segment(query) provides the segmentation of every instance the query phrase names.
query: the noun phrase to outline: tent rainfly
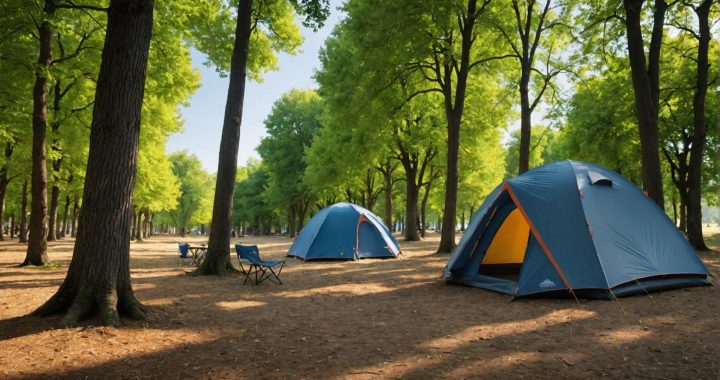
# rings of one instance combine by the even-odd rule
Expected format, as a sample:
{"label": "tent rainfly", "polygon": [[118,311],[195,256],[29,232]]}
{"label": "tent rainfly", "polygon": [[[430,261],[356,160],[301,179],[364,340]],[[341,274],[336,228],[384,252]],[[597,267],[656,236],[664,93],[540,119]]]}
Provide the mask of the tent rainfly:
{"label": "tent rainfly", "polygon": [[680,232],[661,209],[632,183],[617,173],[595,164],[567,160],[542,166],[505,181],[494,190],[474,216],[444,269],[443,276],[446,281],[497,291],[517,297],[536,295],[574,295],[578,297],[608,299],[666,289],[710,284],[707,269]]}
{"label": "tent rainfly", "polygon": [[400,254],[400,248],[397,242],[388,229],[378,217],[369,210],[351,203],[338,203],[321,210],[311,218],[303,228],[288,252],[288,256],[304,260],[352,260],[366,258],[393,258]]}

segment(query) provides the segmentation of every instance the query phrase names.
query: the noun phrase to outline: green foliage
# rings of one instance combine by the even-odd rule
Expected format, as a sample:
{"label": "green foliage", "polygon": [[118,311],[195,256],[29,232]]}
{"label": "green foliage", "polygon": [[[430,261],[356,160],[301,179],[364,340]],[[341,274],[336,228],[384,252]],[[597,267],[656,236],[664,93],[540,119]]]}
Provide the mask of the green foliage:
{"label": "green foliage", "polygon": [[266,199],[265,192],[269,184],[269,176],[263,164],[256,160],[251,159],[243,170],[247,173],[247,177],[236,183],[233,202],[233,224],[237,226],[243,226],[248,225],[256,231],[265,224],[269,224],[274,215],[273,211],[268,205]]}
{"label": "green foliage", "polygon": [[180,184],[179,195],[176,200],[177,206],[163,214],[181,231],[185,231],[196,225],[208,223],[211,215],[214,178],[203,169],[200,161],[196,156],[185,151],[181,151],[170,154],[170,160],[172,164],[172,172]]}
{"label": "green foliage", "polygon": [[322,101],[315,91],[309,90],[293,90],[283,95],[275,104],[271,112],[265,120],[265,125],[268,136],[262,140],[257,150],[262,158],[269,180],[265,195],[267,202],[275,207],[283,210],[290,206],[307,203],[311,195],[310,191],[301,181],[307,165],[304,159],[305,150],[310,146],[315,135],[320,128],[320,119],[324,109]]}

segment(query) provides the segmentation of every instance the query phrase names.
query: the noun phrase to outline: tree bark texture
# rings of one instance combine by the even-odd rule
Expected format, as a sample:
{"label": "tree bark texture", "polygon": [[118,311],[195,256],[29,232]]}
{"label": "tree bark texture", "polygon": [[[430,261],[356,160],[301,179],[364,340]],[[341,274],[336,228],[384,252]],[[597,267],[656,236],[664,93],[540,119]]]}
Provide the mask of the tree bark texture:
{"label": "tree bark texture", "polygon": [[33,116],[32,120],[33,128],[32,148],[31,201],[31,208],[28,247],[25,259],[21,265],[44,265],[50,262],[47,252],[47,228],[46,224],[48,212],[47,195],[46,147],[45,146],[47,123],[47,104],[49,88],[49,72],[52,61],[52,49],[51,45],[52,31],[51,20],[55,13],[56,5],[54,0],[45,0],[44,13],[47,18],[38,26],[38,33],[40,44],[40,49],[33,93]]}
{"label": "tree bark texture", "polygon": [[244,99],[247,63],[251,31],[252,0],[240,0],[238,6],[238,13],[234,48],[231,62],[230,77],[219,154],[219,160],[208,249],[203,261],[195,273],[202,275],[222,275],[229,271],[234,271],[230,260],[230,237],[232,222],[232,205],[237,165],[237,160]]}
{"label": "tree bark texture", "polygon": [[120,313],[139,320],[145,317],[144,307],[135,298],[131,284],[129,266],[129,237],[133,206],[133,190],[135,182],[140,126],[140,119],[153,17],[153,0],[112,0],[108,12],[107,31],[97,85],[90,137],[90,147],[83,199],[83,208],[79,218],[78,234],[67,276],[56,294],[33,314],[44,315],[66,312],[61,325],[72,326],[89,313],[95,312],[99,314],[101,324],[114,325],[118,323]]}
{"label": "tree bark texture", "polygon": [[27,208],[28,186],[27,179],[24,179],[23,182],[21,200],[20,225],[19,228],[19,243],[27,243]]}
{"label": "tree bark texture", "polygon": [[[55,138],[51,146],[51,150],[55,155],[59,157],[52,160],[52,170],[53,184],[51,191],[48,227],[48,232],[47,241],[53,241],[57,240],[57,216],[60,198],[60,190],[59,186],[60,176],[60,171],[62,163],[61,149],[57,138]],[[53,107],[52,108],[54,114],[58,115],[60,111],[60,103],[63,96],[61,89],[61,81],[57,80],[54,87]],[[52,124],[52,131],[56,137],[59,130],[60,124],[57,118]]]}
{"label": "tree bark texture", "polygon": [[544,26],[550,7],[550,0],[547,0],[540,15],[538,15],[538,23],[535,30],[531,30],[535,4],[535,0],[525,2],[525,21],[524,26],[521,20],[521,11],[519,3],[513,0],[513,7],[516,17],[517,29],[522,46],[520,52],[513,46],[521,65],[521,76],[519,88],[521,99],[521,123],[519,157],[519,175],[529,170],[530,147],[531,139],[532,114],[539,100],[542,96],[552,75],[544,77],[544,84],[534,100],[530,101],[529,86],[534,64],[535,53],[540,41],[541,34],[549,28]]}
{"label": "tree bark texture", "polygon": [[702,210],[701,206],[702,180],[702,164],[706,139],[705,102],[708,84],[709,61],[708,56],[710,37],[709,16],[712,0],[704,0],[695,10],[699,22],[698,49],[696,64],[696,87],[693,102],[693,132],[688,171],[687,228],[687,236],[690,243],[696,250],[708,250],[702,231]]}
{"label": "tree bark texture", "polygon": [[71,229],[71,237],[75,238],[77,235],[77,224],[79,213],[79,202],[78,195],[74,195],[73,208],[72,216]]}
{"label": "tree bark texture", "polygon": [[[14,148],[14,144],[10,142],[7,142],[4,151],[5,161],[4,165],[0,169],[0,227],[4,219],[5,201],[7,192],[7,188],[9,183],[11,179],[8,174],[8,164],[13,152]],[[0,241],[4,241],[4,233],[2,228],[0,228]]]}
{"label": "tree bark texture", "polygon": [[448,140],[446,178],[445,188],[446,192],[440,244],[437,253],[451,253],[455,246],[455,231],[457,208],[457,198],[459,174],[459,153],[460,135],[467,85],[467,80],[470,68],[470,55],[473,42],[473,31],[476,19],[477,5],[477,0],[469,0],[461,28],[461,52],[456,86],[454,95],[449,85],[451,74],[454,69],[445,64],[446,81],[447,85],[444,90],[445,108],[448,125]]}
{"label": "tree bark texture", "polygon": [[624,0],[626,31],[635,102],[635,112],[638,122],[641,147],[641,152],[643,187],[651,199],[657,203],[660,208],[664,210],[664,202],[659,152],[658,110],[659,106],[659,74],[660,54],[665,16],[667,5],[664,0],[656,0],[654,9],[653,28],[648,56],[646,61],[641,25],[641,19],[643,0]]}
{"label": "tree bark texture", "polygon": [[530,146],[531,138],[531,113],[529,95],[529,68],[526,73],[525,62],[522,63],[523,71],[520,82],[519,89],[521,97],[521,120],[520,135],[519,158],[519,165],[518,174],[526,173],[529,169]]}
{"label": "tree bark texture", "polygon": [[384,222],[388,228],[392,228],[392,191],[393,183],[392,172],[395,170],[388,159],[387,162],[380,167],[379,169],[383,176],[384,182],[384,203],[385,207]]}
{"label": "tree bark texture", "polygon": [[71,199],[69,195],[66,196],[64,211],[63,214],[63,220],[60,232],[59,237],[64,238],[68,233],[68,222],[69,212],[71,201]]}
{"label": "tree bark texture", "polygon": [[[58,224],[57,221],[57,217],[60,200],[60,190],[58,184],[54,183],[51,190],[51,196],[49,214],[48,230],[48,234],[47,241],[54,241],[58,239],[57,228]],[[56,165],[55,162],[59,162],[59,159],[53,163],[53,170]]]}

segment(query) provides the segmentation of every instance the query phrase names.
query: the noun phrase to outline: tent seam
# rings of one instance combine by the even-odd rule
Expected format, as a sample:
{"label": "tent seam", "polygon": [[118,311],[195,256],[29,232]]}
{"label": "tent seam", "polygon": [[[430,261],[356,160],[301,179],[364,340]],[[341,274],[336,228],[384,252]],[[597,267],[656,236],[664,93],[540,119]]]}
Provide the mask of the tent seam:
{"label": "tent seam", "polygon": [[592,242],[595,254],[598,260],[603,277],[607,286],[607,289],[612,289],[607,278],[605,267],[602,260],[595,242],[595,236],[592,234],[591,229],[589,224],[590,222],[586,214],[585,209],[584,195],[580,196],[582,191],[579,186],[577,182],[577,174],[571,160],[571,169],[575,178],[575,182],[578,193],[578,198],[580,202],[584,219],[586,222],[586,228],[590,237],[591,242]]}

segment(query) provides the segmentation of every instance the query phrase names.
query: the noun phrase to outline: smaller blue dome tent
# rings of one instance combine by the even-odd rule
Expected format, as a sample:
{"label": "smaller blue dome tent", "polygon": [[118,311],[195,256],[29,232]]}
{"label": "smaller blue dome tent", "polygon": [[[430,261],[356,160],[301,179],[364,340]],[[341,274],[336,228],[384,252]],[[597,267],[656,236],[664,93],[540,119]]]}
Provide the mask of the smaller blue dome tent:
{"label": "smaller blue dome tent", "polygon": [[632,183],[617,173],[595,164],[573,161],[563,161],[545,165],[503,182],[492,192],[472,219],[444,270],[444,277],[447,281],[496,291],[519,297],[541,294],[571,294],[587,298],[612,298],[688,286],[709,285],[708,270],[677,228],[661,209]]}
{"label": "smaller blue dome tent", "polygon": [[400,248],[397,242],[388,229],[378,217],[370,211],[362,207],[349,203],[342,202],[323,209],[313,216],[305,225],[288,252],[288,256],[306,260],[352,260],[364,258],[395,258],[400,252]]}

